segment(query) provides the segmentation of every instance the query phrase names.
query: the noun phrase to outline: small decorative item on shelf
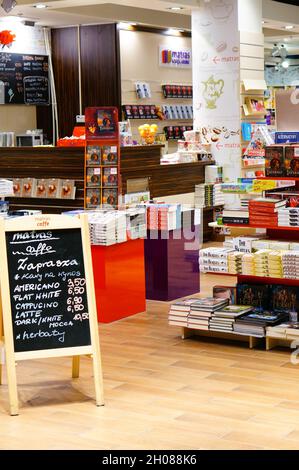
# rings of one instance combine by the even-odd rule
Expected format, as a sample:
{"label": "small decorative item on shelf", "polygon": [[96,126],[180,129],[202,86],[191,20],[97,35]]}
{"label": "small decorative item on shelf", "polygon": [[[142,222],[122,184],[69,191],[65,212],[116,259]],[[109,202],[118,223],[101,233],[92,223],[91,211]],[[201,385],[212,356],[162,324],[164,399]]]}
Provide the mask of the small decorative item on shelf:
{"label": "small decorative item on shelf", "polygon": [[164,132],[166,136],[166,140],[178,140],[183,138],[186,131],[192,131],[193,127],[191,126],[167,126],[165,127],[164,128]]}
{"label": "small decorative item on shelf", "polygon": [[155,140],[155,137],[158,131],[158,126],[155,124],[150,125],[148,124],[144,124],[138,128],[139,133],[142,140],[142,144],[149,145],[154,144]]}
{"label": "small decorative item on shelf", "polygon": [[164,98],[168,99],[169,98],[175,98],[192,99],[193,95],[193,87],[190,85],[175,85],[165,84],[167,85],[162,85],[162,89]]}
{"label": "small decorative item on shelf", "polygon": [[144,119],[149,120],[154,119],[158,119],[162,120],[165,119],[161,107],[154,105],[123,105],[122,109],[125,120],[140,119]]}

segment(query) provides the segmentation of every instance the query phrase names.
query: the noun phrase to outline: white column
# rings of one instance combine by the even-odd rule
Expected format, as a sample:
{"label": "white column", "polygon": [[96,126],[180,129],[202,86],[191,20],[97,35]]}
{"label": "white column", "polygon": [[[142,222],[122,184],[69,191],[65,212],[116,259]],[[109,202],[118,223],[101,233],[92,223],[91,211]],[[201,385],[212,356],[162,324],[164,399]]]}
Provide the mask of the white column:
{"label": "white column", "polygon": [[241,156],[240,135],[241,109],[240,86],[240,29],[252,30],[256,27],[261,28],[262,13],[261,0],[215,0],[207,1],[201,0],[200,7],[192,12],[193,83],[194,104],[194,128],[205,128],[209,130],[212,136],[213,143],[212,148],[216,161],[224,167],[224,178],[234,182],[241,174]]}

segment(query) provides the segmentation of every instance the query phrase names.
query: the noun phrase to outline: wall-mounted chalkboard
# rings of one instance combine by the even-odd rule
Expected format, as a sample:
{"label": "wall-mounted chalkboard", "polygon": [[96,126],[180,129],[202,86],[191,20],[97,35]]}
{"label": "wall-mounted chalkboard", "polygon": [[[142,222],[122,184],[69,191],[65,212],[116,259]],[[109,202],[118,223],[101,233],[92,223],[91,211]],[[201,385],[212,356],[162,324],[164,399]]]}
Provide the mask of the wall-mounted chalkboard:
{"label": "wall-mounted chalkboard", "polygon": [[12,318],[15,352],[19,352],[72,347],[87,346],[91,344],[84,264],[82,250],[81,229],[64,229],[66,230],[21,232],[7,232],[6,237]]}
{"label": "wall-mounted chalkboard", "polygon": [[48,57],[39,55],[30,55],[10,53],[0,52],[0,104],[16,104],[39,105],[48,105],[50,101],[49,84],[49,72]]}
{"label": "wall-mounted chalkboard", "polygon": [[[18,414],[18,407],[16,361],[32,359],[69,356],[73,357],[72,377],[76,379],[79,375],[80,355],[88,355],[92,357],[96,395],[96,402],[99,407],[103,404],[103,393],[102,374],[94,284],[88,222],[86,214],[76,217],[49,215],[32,217],[19,217],[14,219],[0,220],[0,245],[1,259],[0,280],[1,300],[0,317],[0,339],[4,335],[5,352],[10,403],[10,411],[12,415]],[[0,384],[2,370],[0,366]]]}

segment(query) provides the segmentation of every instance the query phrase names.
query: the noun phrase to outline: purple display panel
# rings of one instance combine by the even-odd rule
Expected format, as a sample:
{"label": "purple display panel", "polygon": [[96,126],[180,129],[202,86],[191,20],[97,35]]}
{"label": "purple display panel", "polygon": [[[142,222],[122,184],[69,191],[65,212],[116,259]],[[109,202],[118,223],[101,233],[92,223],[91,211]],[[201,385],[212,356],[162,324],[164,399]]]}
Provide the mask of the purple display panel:
{"label": "purple display panel", "polygon": [[192,225],[189,230],[185,228],[167,232],[158,232],[148,231],[148,236],[145,242],[145,262],[146,284],[146,298],[150,300],[170,301],[200,292],[199,259],[200,235],[200,227]]}

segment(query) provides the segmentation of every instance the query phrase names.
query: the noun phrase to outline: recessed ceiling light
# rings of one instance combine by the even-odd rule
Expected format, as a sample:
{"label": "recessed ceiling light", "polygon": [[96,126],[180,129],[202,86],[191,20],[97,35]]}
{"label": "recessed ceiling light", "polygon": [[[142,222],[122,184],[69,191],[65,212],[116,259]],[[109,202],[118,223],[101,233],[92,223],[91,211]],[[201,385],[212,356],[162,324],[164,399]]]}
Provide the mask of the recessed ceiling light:
{"label": "recessed ceiling light", "polygon": [[172,11],[180,11],[184,9],[183,7],[174,6],[172,7],[166,8]]}
{"label": "recessed ceiling light", "polygon": [[288,30],[294,29],[294,26],[292,25],[287,25],[286,24],[285,29]]}
{"label": "recessed ceiling light", "polygon": [[172,28],[170,28],[166,30],[166,34],[175,36],[179,35],[185,31],[183,30]]}
{"label": "recessed ceiling light", "polygon": [[121,29],[125,29],[130,30],[132,27],[137,25],[137,23],[125,22],[120,22],[119,21],[118,26]]}
{"label": "recessed ceiling light", "polygon": [[47,5],[43,4],[37,4],[33,6],[38,9],[43,9],[47,8]]}

